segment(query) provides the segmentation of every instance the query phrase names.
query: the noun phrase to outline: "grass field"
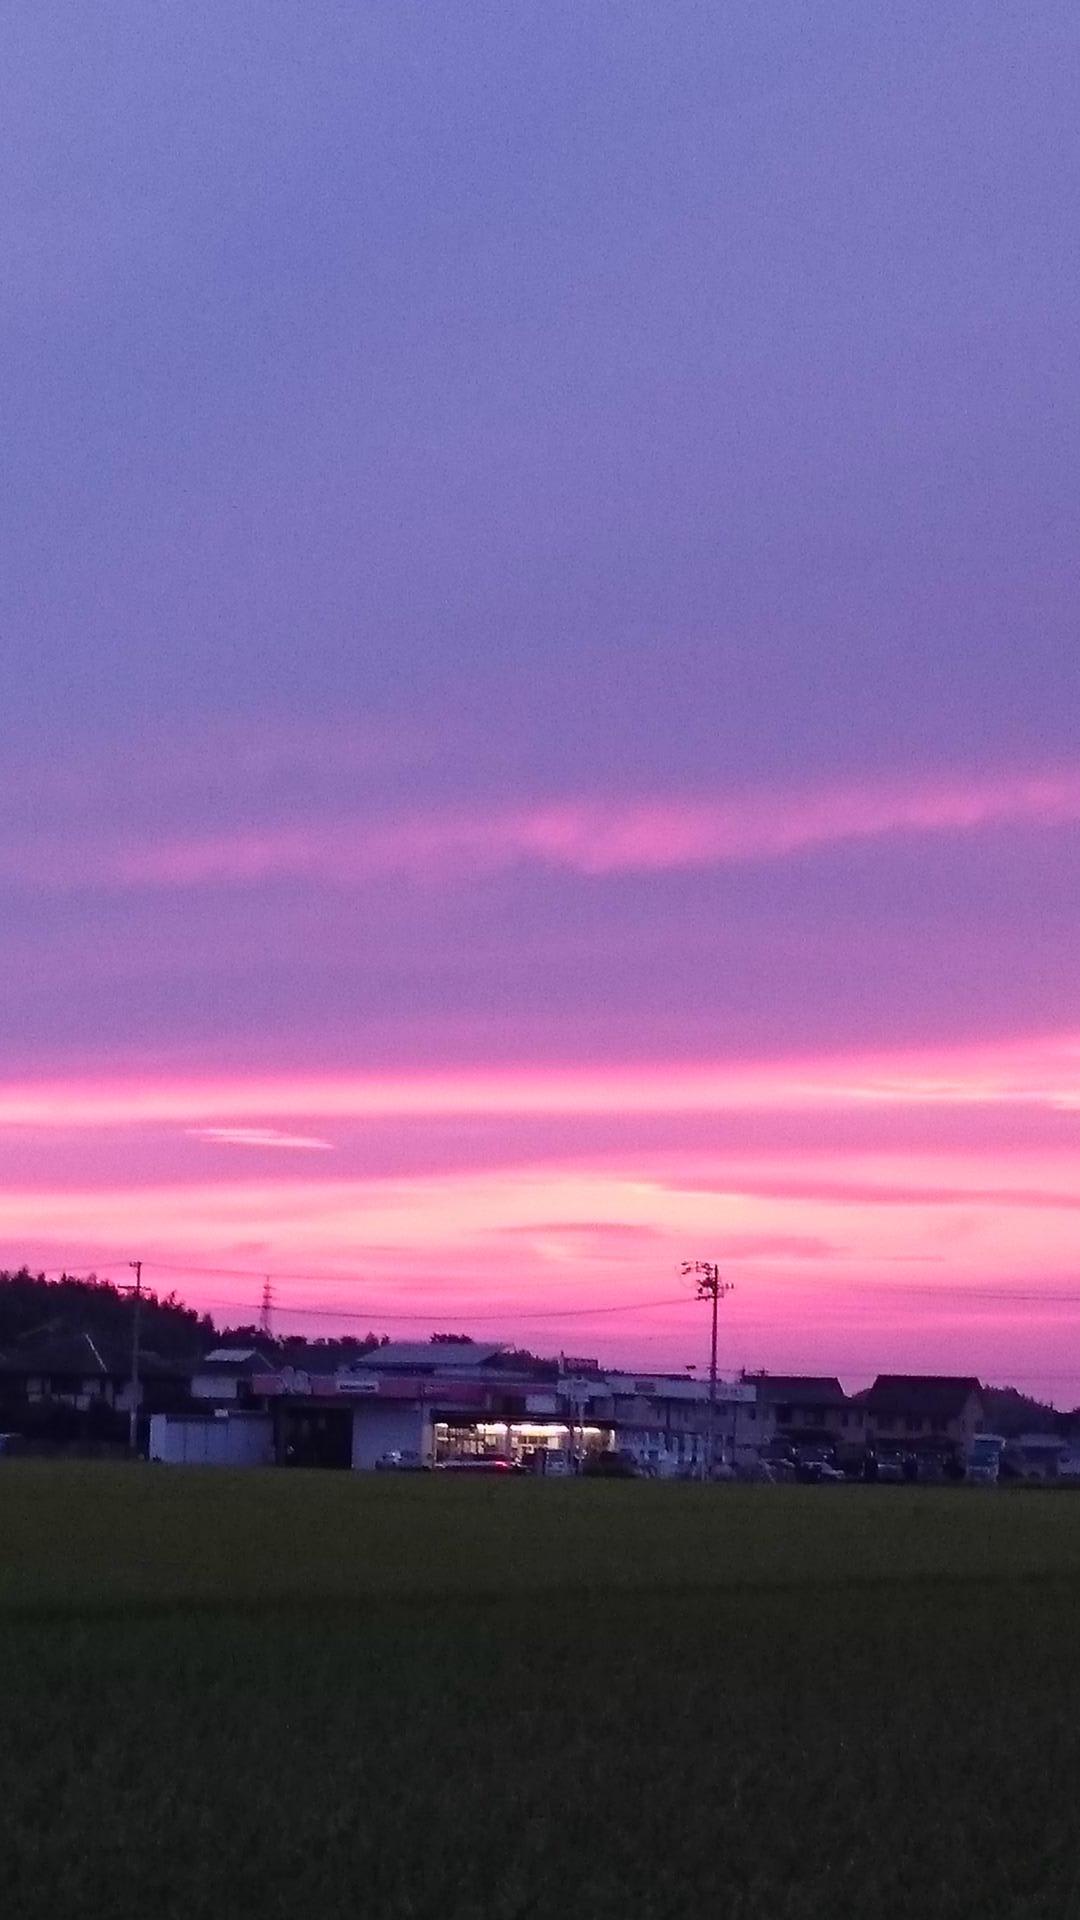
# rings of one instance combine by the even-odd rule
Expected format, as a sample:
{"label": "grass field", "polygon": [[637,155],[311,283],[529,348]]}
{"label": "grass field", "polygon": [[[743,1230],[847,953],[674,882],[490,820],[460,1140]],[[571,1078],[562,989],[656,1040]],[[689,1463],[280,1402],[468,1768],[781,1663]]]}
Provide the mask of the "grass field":
{"label": "grass field", "polygon": [[380,1920],[668,1920],[701,1913],[748,1920],[926,1920],[926,1916],[1080,1919],[1080,1496],[895,1488],[706,1488],[684,1485],[499,1482],[9,1463],[0,1466],[0,1910],[20,1920],[98,1913],[128,1920],[365,1915]]}

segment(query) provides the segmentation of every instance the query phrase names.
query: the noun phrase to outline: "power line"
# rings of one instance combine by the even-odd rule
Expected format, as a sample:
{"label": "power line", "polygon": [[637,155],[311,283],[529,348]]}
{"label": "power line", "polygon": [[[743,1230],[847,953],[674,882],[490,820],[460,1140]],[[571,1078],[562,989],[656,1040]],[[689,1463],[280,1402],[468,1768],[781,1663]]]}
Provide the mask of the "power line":
{"label": "power line", "polygon": [[[955,1302],[983,1300],[1005,1304],[1080,1304],[1080,1289],[1040,1289],[1031,1287],[966,1285],[959,1282],[935,1283],[839,1280],[830,1282],[830,1291],[871,1295],[881,1303],[911,1295]],[[276,1283],[353,1286],[364,1283],[361,1275],[279,1271],[267,1276],[266,1271],[148,1259],[143,1261],[144,1271],[199,1277],[230,1278]],[[86,1277],[91,1270],[100,1278],[109,1277],[92,1262],[84,1264],[83,1276],[69,1265],[51,1266],[34,1264],[34,1271],[47,1275],[65,1275],[71,1278]],[[127,1255],[100,1259],[101,1269],[127,1265]],[[670,1304],[666,1301],[642,1304]]]}
{"label": "power line", "polygon": [[[423,1322],[434,1318],[460,1323],[483,1318],[541,1321],[635,1312],[689,1304],[694,1297],[689,1294],[645,1301],[631,1300],[578,1307],[523,1310],[507,1307],[489,1309],[478,1307],[457,1315],[438,1310],[416,1313],[376,1304],[348,1310],[315,1304],[286,1308],[273,1301],[273,1311],[283,1314],[320,1314],[326,1317],[376,1318]],[[887,1283],[838,1283],[838,1291],[872,1296],[882,1306],[898,1296],[915,1295],[961,1306],[966,1301],[1044,1306],[1080,1305],[1080,1291],[1024,1288],[973,1287],[955,1284],[938,1286],[894,1286]],[[187,1266],[143,1260],[143,1271],[158,1271],[195,1276],[255,1279],[273,1287],[276,1281],[323,1286],[330,1284],[356,1286],[358,1278],[344,1275],[283,1274],[268,1277],[253,1270]],[[79,1280],[96,1279],[114,1284],[105,1268],[128,1263],[126,1259],[79,1270],[70,1265],[34,1267],[37,1273]],[[250,1306],[249,1302],[217,1300],[208,1304],[240,1311]],[[735,1318],[732,1331],[747,1332],[750,1325]],[[765,1330],[772,1322],[759,1319],[752,1324]]]}
{"label": "power line", "polygon": [[[665,1307],[695,1304],[695,1296],[689,1293],[646,1301],[625,1301],[593,1306],[542,1310],[476,1309],[464,1314],[444,1314],[436,1308],[422,1313],[397,1311],[373,1306],[357,1309],[336,1309],[317,1305],[285,1307],[274,1304],[275,1314],[308,1319],[433,1323],[473,1323],[558,1322],[562,1320],[633,1313]],[[1031,1290],[953,1287],[904,1287],[905,1292],[997,1300],[1018,1300],[1037,1303],[1080,1303],[1080,1293],[1046,1292]],[[1080,1372],[1040,1368],[1020,1371],[996,1365],[972,1369],[982,1377],[1007,1370],[1010,1384],[1028,1382],[1066,1385],[1080,1381]],[[261,1279],[267,1284],[267,1277],[250,1270],[185,1267],[144,1260],[137,1264],[143,1269]],[[880,1354],[871,1361],[846,1356],[832,1371],[841,1374],[921,1370],[884,1363]],[[818,1354],[809,1360],[786,1360],[780,1372],[820,1373],[826,1364]],[[109,1280],[109,1275],[74,1271],[70,1265],[36,1268],[37,1273],[62,1275],[73,1280],[95,1278]],[[214,1309],[251,1313],[253,1302],[215,1299],[206,1304]],[[902,1289],[877,1288],[866,1282],[860,1290],[886,1293]],[[324,1283],[329,1276],[294,1276]],[[644,1335],[641,1343],[650,1344],[657,1336]],[[125,1259],[124,1267],[137,1265]],[[736,1322],[733,1332],[743,1331]],[[119,1260],[102,1265],[121,1265]]]}
{"label": "power line", "polygon": [[[278,1280],[321,1285],[334,1281],[355,1286],[356,1280],[346,1276],[267,1274],[249,1270],[172,1265],[147,1259],[139,1264],[145,1273],[153,1270],[214,1277],[237,1277],[261,1280],[260,1313],[265,1309],[268,1297],[273,1314],[317,1314],[323,1317],[429,1322],[434,1320],[463,1323],[479,1319],[548,1320],[624,1313],[692,1303],[694,1296],[689,1293],[646,1301],[634,1300],[575,1307],[525,1311],[498,1306],[488,1310],[480,1306],[463,1313],[446,1313],[437,1307],[423,1312],[403,1311],[375,1304],[349,1309],[337,1309],[316,1304],[289,1307],[278,1304],[273,1290]],[[80,1271],[70,1265],[34,1268],[39,1275],[57,1274],[73,1280],[96,1280],[115,1285],[105,1267],[122,1264],[119,1260],[101,1263],[102,1271],[95,1266]],[[207,1305],[232,1310],[251,1310],[251,1301],[212,1299]]]}
{"label": "power line", "polygon": [[[594,1306],[521,1312],[513,1309],[477,1308],[463,1314],[446,1314],[436,1307],[421,1313],[399,1311],[377,1307],[358,1309],[335,1309],[317,1305],[285,1307],[275,1304],[274,1314],[281,1315],[369,1321],[376,1319],[387,1321],[430,1323],[437,1321],[463,1324],[490,1321],[560,1321],[564,1319],[635,1312],[674,1305],[692,1304],[694,1296],[677,1296],[661,1300],[624,1302]],[[234,1311],[251,1311],[251,1301],[218,1300],[209,1302],[212,1307]]]}
{"label": "power line", "polygon": [[[273,1302],[273,1312],[283,1315],[411,1323],[423,1323],[438,1319],[451,1324],[496,1320],[507,1322],[550,1323],[570,1319],[617,1315],[690,1304],[694,1296],[689,1295],[537,1310],[479,1306],[463,1313],[446,1313],[437,1308],[422,1312],[406,1311],[375,1303],[345,1310],[315,1303],[290,1307]],[[839,1283],[838,1289],[874,1296],[881,1305],[891,1298],[912,1294],[958,1305],[967,1301],[1048,1306],[1080,1304],[1080,1291],[1025,1288],[917,1285],[894,1286],[888,1283]],[[259,1280],[272,1288],[277,1280],[322,1286],[332,1284],[356,1286],[358,1276],[277,1273],[271,1277],[253,1270],[209,1267],[144,1260],[143,1270],[207,1277],[231,1277]],[[69,1265],[35,1268],[40,1274],[57,1274],[73,1279],[96,1278],[106,1280],[111,1276],[95,1268],[79,1273]],[[206,1304],[231,1311],[251,1311],[251,1301],[213,1300]],[[731,1331],[744,1333],[750,1329],[736,1318]],[[102,1267],[129,1263],[125,1260],[102,1262]],[[764,1330],[772,1323],[760,1319],[755,1324]]]}

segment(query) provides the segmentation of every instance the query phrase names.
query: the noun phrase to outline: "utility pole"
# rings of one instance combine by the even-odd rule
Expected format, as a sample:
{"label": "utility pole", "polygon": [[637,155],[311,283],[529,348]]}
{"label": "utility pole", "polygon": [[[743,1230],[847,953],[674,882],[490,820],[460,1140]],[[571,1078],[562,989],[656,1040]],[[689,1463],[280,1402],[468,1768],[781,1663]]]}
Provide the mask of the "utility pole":
{"label": "utility pole", "polygon": [[705,1476],[708,1480],[712,1479],[715,1463],[715,1446],[717,1379],[718,1315],[719,1300],[733,1289],[734,1283],[722,1280],[718,1263],[696,1261],[681,1263],[683,1276],[695,1276],[697,1281],[697,1298],[711,1300],[711,1331]]}
{"label": "utility pole", "polygon": [[133,1455],[138,1454],[138,1427],[141,1395],[140,1388],[140,1349],[141,1283],[142,1259],[128,1262],[135,1274],[135,1281],[132,1293],[132,1336],[129,1432],[129,1445]]}

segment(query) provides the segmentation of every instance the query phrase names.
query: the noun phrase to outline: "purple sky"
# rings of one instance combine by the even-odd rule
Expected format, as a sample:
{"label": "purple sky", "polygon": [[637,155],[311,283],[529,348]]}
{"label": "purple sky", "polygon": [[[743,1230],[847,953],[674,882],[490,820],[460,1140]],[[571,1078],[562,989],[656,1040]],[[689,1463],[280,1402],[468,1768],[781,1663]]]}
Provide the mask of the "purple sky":
{"label": "purple sky", "polygon": [[[0,957],[5,985],[0,1040],[0,1258],[107,1263],[143,1251],[203,1298],[257,1298],[262,1278],[215,1280],[198,1266],[306,1275],[282,1301],[490,1314],[510,1338],[527,1306],[663,1298],[679,1258],[730,1252],[733,1362],[997,1367],[1080,1401],[1061,1359],[1062,1313],[1010,1304],[1010,1290],[1069,1289],[1076,1192],[1080,798],[1076,613],[1080,20],[1073,5],[810,4],[352,0],[11,0],[0,19],[5,485],[0,496]],[[681,1361],[701,1329],[648,1311],[541,1328],[536,1339]],[[679,1073],[715,1075],[712,1093],[673,1098]],[[918,1292],[893,1285],[907,1260],[925,1265]]]}

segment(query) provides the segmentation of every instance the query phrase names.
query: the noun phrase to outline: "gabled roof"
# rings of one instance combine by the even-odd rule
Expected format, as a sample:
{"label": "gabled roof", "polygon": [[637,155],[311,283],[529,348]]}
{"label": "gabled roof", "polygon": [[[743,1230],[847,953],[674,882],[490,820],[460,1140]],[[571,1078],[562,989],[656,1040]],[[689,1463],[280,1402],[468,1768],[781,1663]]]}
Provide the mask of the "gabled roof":
{"label": "gabled roof", "polygon": [[[11,1346],[0,1357],[0,1374],[22,1377],[44,1375],[127,1380],[131,1370],[130,1343],[91,1334],[87,1331],[51,1328],[25,1337]],[[140,1371],[143,1379],[182,1377],[191,1369],[143,1348],[140,1354]]]}
{"label": "gabled roof", "polygon": [[276,1363],[253,1348],[223,1348],[215,1348],[203,1356],[194,1369],[199,1374],[207,1372],[230,1377],[250,1372],[276,1372]]}
{"label": "gabled roof", "polygon": [[831,1376],[783,1376],[760,1373],[744,1373],[743,1381],[757,1388],[758,1400],[770,1403],[788,1403],[804,1407],[833,1406],[846,1404],[847,1398],[839,1380]]}
{"label": "gabled roof", "polygon": [[871,1386],[856,1397],[869,1413],[885,1417],[910,1415],[945,1421],[960,1416],[972,1396],[980,1397],[981,1389],[978,1378],[958,1376],[879,1375]]}
{"label": "gabled roof", "polygon": [[50,1331],[43,1334],[26,1338],[7,1350],[0,1362],[0,1368],[8,1374],[64,1374],[105,1377],[109,1372],[109,1366],[98,1345],[86,1332]]}
{"label": "gabled roof", "polygon": [[488,1364],[504,1350],[500,1343],[426,1341],[422,1342],[393,1342],[356,1357],[353,1366],[380,1369],[401,1369],[414,1372],[436,1371],[441,1372],[471,1370]]}

